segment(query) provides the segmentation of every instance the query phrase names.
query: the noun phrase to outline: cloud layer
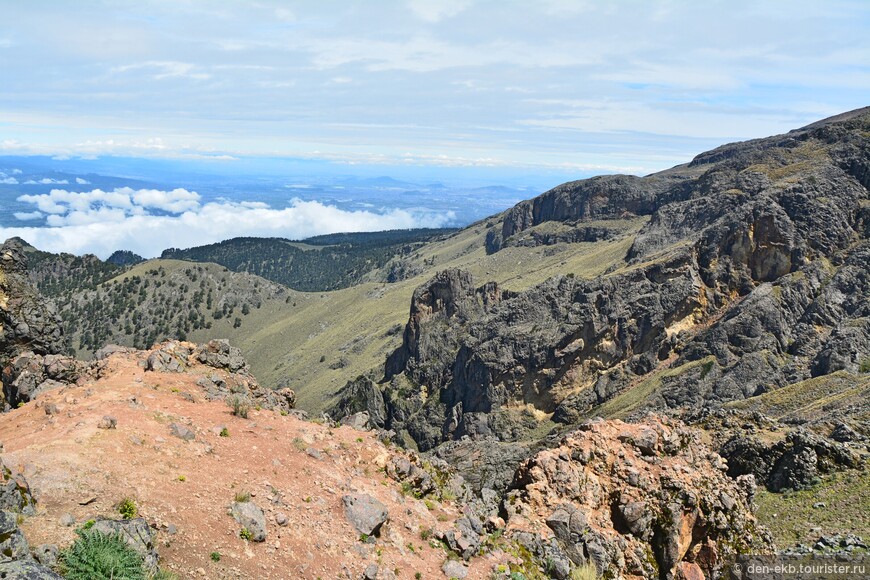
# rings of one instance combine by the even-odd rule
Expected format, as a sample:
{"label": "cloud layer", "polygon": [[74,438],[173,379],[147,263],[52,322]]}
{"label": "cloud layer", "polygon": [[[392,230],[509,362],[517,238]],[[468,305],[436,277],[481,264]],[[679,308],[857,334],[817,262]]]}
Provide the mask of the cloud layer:
{"label": "cloud layer", "polygon": [[108,191],[97,189],[86,192],[73,192],[57,188],[46,194],[20,196],[17,200],[34,205],[34,211],[15,213],[17,219],[27,221],[45,218],[48,227],[29,226],[0,228],[0,240],[18,235],[40,249],[53,252],[92,253],[104,258],[119,249],[131,250],[145,257],[155,257],[168,247],[189,247],[241,236],[283,237],[297,239],[328,233],[445,226],[454,218],[453,213],[415,212],[396,209],[384,212],[364,211],[348,211],[313,201],[293,200],[288,208],[275,209],[262,202],[216,202],[202,203],[199,194],[183,189],[168,191],[124,187]]}
{"label": "cloud layer", "polygon": [[49,12],[35,2],[4,2],[4,20],[16,25],[0,29],[0,58],[3,62],[0,151],[73,155],[212,156],[264,155],[402,164],[407,162],[530,167],[596,166],[644,172],[666,167],[727,140],[764,136],[866,104],[870,85],[870,2],[862,0],[595,2],[588,0],[423,0],[315,2],[267,0],[236,2],[142,0],[138,2],[55,3]]}

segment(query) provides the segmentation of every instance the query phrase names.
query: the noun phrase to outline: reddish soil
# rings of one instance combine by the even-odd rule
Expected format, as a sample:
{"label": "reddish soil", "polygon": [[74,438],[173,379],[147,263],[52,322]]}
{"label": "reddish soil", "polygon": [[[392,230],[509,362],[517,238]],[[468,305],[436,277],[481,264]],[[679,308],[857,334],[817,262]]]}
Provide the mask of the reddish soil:
{"label": "reddish soil", "polygon": [[[251,410],[248,420],[234,416],[223,401],[207,401],[196,381],[199,376],[216,374],[214,368],[194,367],[180,374],[145,372],[141,364],[148,352],[113,354],[100,379],[42,394],[38,400],[0,416],[0,440],[5,446],[4,462],[25,474],[38,500],[37,513],[21,525],[31,545],[50,543],[63,547],[73,542],[77,525],[99,516],[120,519],[116,506],[125,496],[134,499],[141,515],[157,530],[161,566],[186,578],[359,578],[368,564],[379,563],[381,573],[394,570],[400,578],[445,578],[440,569],[448,553],[421,539],[421,529],[448,529],[461,513],[451,502],[435,505],[402,495],[400,485],[384,475],[383,465],[400,450],[384,447],[372,433],[325,426],[266,410]],[[352,492],[368,493],[388,506],[390,518],[376,544],[363,543],[344,515],[342,495]],[[247,542],[239,537],[240,527],[227,512],[237,493],[247,492],[266,514],[269,535],[264,543]],[[474,558],[468,578],[484,578],[505,555]],[[181,423],[196,432],[195,441],[185,441],[170,434],[170,423]],[[118,419],[115,429],[97,428],[106,414]],[[76,525],[68,528],[59,523],[63,514],[75,516]],[[289,523],[279,527],[274,517],[285,514]],[[220,553],[220,562],[211,561],[212,552]],[[230,436],[219,436],[225,426]]]}

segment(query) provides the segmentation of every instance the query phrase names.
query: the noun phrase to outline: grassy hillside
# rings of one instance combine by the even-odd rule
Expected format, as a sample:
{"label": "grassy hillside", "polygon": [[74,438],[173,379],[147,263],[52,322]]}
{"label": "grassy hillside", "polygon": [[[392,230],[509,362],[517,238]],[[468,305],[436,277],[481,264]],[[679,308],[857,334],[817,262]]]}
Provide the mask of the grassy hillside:
{"label": "grassy hillside", "polygon": [[286,383],[297,391],[300,407],[315,411],[325,408],[333,394],[349,380],[374,368],[381,368],[386,356],[400,344],[402,328],[408,317],[411,296],[415,288],[426,281],[438,270],[454,267],[470,270],[479,284],[493,280],[512,290],[522,290],[554,275],[572,273],[581,277],[594,277],[621,263],[631,242],[631,235],[644,221],[639,219],[624,224],[626,236],[606,242],[556,245],[532,248],[509,248],[492,255],[486,255],[483,243],[488,228],[482,222],[444,240],[426,245],[411,259],[420,270],[414,277],[391,284],[372,281],[333,292],[302,294],[294,308],[278,303],[275,312],[269,304],[252,315],[250,322],[234,332],[232,338],[245,352],[256,375],[267,384]]}
{"label": "grassy hillside", "polygon": [[[235,272],[223,265],[166,259],[150,260],[123,270],[112,279],[89,278],[81,291],[54,295],[65,323],[70,350],[85,358],[105,343],[115,343],[143,348],[165,338],[182,338],[199,342],[225,337],[242,348],[256,376],[267,386],[289,386],[296,389],[301,407],[317,413],[326,407],[337,390],[362,373],[381,371],[385,357],[400,344],[413,290],[441,269],[457,267],[470,270],[478,284],[493,280],[511,290],[523,290],[554,275],[571,273],[588,279],[624,266],[623,259],[636,232],[646,219],[612,221],[609,225],[624,232],[613,239],[592,243],[565,243],[536,247],[511,247],[487,256],[483,243],[490,227],[498,227],[496,220],[479,223],[446,238],[414,246],[412,251],[393,257],[362,275],[363,283],[336,291],[299,292],[249,273]],[[393,283],[385,282],[398,259],[410,277]],[[295,244],[297,251],[325,252],[331,247]],[[343,237],[330,236],[316,242],[345,242]]]}

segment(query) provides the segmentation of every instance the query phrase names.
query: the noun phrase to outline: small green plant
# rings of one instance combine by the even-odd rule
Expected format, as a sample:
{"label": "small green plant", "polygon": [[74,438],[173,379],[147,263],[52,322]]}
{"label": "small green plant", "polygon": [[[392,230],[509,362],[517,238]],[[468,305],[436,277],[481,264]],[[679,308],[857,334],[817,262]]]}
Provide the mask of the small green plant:
{"label": "small green plant", "polygon": [[357,437],[356,440],[358,443],[362,443],[364,441],[362,437]]}
{"label": "small green plant", "polygon": [[228,437],[231,435],[226,427],[223,427],[220,432],[219,435],[221,437]]}
{"label": "small green plant", "polygon": [[180,577],[176,574],[167,570],[159,570],[151,576],[149,576],[149,580],[180,580]]}
{"label": "small green plant", "polygon": [[60,553],[59,562],[64,577],[68,580],[146,580],[146,574],[142,558],[134,549],[129,546],[120,534],[107,534],[89,529],[78,531],[79,536],[71,546]]}
{"label": "small green plant", "polygon": [[312,502],[312,498],[311,496],[307,496],[302,500],[306,503],[310,503]]}
{"label": "small green plant", "polygon": [[210,554],[211,561],[215,562],[219,562],[221,559],[221,555],[219,552],[215,551]]}
{"label": "small green plant", "polygon": [[95,520],[91,519],[92,520],[88,520],[76,531],[79,532],[91,529],[95,524]]}
{"label": "small green plant", "polygon": [[239,533],[239,537],[244,540],[247,541],[251,541],[253,538],[253,533],[249,530],[246,528],[242,528]]}
{"label": "small green plant", "polygon": [[435,510],[437,506],[436,505],[432,500],[426,499],[425,498],[424,503],[425,507],[430,511],[431,511]]}
{"label": "small green plant", "polygon": [[861,373],[870,373],[870,357],[863,359],[860,364],[859,369]]}
{"label": "small green plant", "polygon": [[367,543],[368,542],[370,537],[368,534],[362,533],[359,537],[359,541],[363,543]]}
{"label": "small green plant", "polygon": [[295,437],[292,441],[294,447],[299,451],[304,451],[307,449],[307,445],[304,440],[299,437]]}
{"label": "small green plant", "polygon": [[416,579],[414,580],[421,580],[422,576],[421,572],[415,572],[414,578]]}
{"label": "small green plant", "polygon": [[137,506],[135,502],[132,498],[127,497],[122,500],[118,505],[118,511],[122,518],[126,520],[133,519],[138,516],[138,510]]}
{"label": "small green plant", "polygon": [[240,503],[245,503],[250,501],[251,497],[250,493],[245,491],[241,491],[235,494],[235,502]]}
{"label": "small green plant", "polygon": [[176,479],[180,482],[184,482],[186,481],[186,477],[185,475],[181,475]]}
{"label": "small green plant", "polygon": [[250,402],[245,397],[237,395],[232,395],[226,399],[227,404],[232,410],[232,414],[239,417],[247,419],[251,408]]}
{"label": "small green plant", "polygon": [[426,527],[428,528],[422,528],[420,531],[420,538],[424,541],[425,541],[432,537],[434,533],[433,529],[430,527]]}

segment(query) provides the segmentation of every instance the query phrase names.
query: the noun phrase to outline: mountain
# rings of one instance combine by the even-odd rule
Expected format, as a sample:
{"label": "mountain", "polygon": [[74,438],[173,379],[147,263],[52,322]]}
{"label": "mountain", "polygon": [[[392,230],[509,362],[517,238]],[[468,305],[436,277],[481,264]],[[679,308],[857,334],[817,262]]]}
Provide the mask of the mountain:
{"label": "mountain", "polygon": [[[313,575],[376,578],[408,575],[483,578],[718,578],[745,553],[816,557],[865,555],[870,534],[867,442],[870,432],[870,112],[866,107],[782,135],[722,146],[683,165],[645,177],[615,175],[566,183],[460,231],[338,234],[305,241],[238,239],[132,265],[107,264],[93,257],[43,254],[12,239],[0,250],[3,377],[6,412],[0,419],[7,456],[27,473],[5,469],[8,536],[67,546],[75,537],[59,520],[95,519],[100,526],[122,526],[112,512],[133,489],[168,569],[205,577]],[[289,263],[311,265],[291,275],[313,290],[299,291],[255,274],[282,273]],[[24,489],[32,483],[47,501],[36,511]],[[247,489],[260,512],[232,498]],[[252,539],[265,529],[266,545],[239,538],[241,525]],[[1,565],[32,566],[19,557]],[[67,349],[90,362],[59,355]]]}
{"label": "mountain", "polygon": [[[385,426],[407,434],[423,450],[462,436],[527,439],[542,417],[567,425],[596,414],[625,417],[653,409],[713,408],[842,371],[858,383],[870,367],[870,202],[867,188],[870,183],[870,110],[863,109],[783,135],[725,146],[699,156],[689,163],[648,177],[608,176],[568,183],[509,209],[495,221],[486,234],[486,251],[493,256],[515,246],[552,246],[565,241],[609,239],[610,224],[645,216],[648,221],[636,232],[624,256],[601,276],[586,278],[562,274],[519,292],[492,282],[481,283],[463,269],[444,270],[414,292],[401,346],[392,353],[377,378],[383,391]],[[868,406],[850,407],[851,418],[866,421]]]}

